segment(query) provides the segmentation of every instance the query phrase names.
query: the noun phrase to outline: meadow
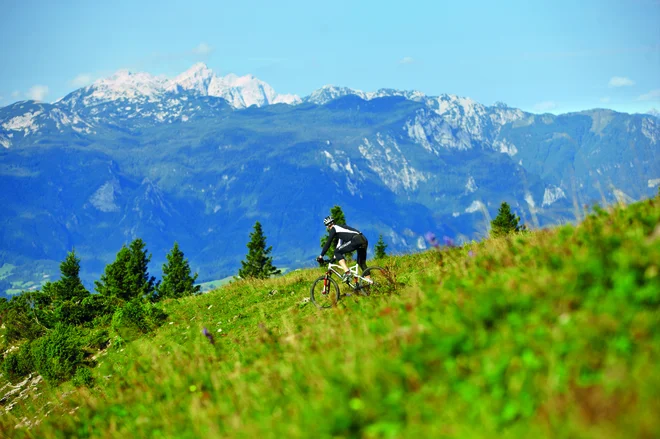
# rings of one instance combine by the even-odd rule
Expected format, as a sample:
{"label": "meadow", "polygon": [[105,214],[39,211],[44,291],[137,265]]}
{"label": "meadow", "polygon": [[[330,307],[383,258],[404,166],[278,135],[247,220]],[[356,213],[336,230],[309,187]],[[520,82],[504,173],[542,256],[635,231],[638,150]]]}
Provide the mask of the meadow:
{"label": "meadow", "polygon": [[0,376],[1,437],[32,438],[116,438],[328,437],[403,438],[436,437],[459,438],[498,437],[606,438],[655,437],[660,433],[660,264],[660,196],[634,204],[593,209],[583,223],[521,233],[457,246],[440,246],[418,254],[396,255],[368,263],[386,267],[396,278],[396,289],[389,294],[343,297],[335,308],[319,311],[308,299],[311,282],[324,272],[320,269],[295,270],[268,280],[238,280],[201,295],[164,301],[156,305],[164,314],[159,324],[142,332],[110,324],[97,330],[109,343],[87,343],[84,373],[55,385],[33,375],[9,383]]}

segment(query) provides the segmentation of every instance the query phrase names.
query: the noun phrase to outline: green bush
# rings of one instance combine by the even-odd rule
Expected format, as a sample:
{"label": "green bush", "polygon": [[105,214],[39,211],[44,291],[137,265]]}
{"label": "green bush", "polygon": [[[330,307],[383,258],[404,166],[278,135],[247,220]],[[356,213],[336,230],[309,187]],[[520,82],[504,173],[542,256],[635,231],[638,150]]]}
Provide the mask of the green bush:
{"label": "green bush", "polygon": [[138,298],[128,302],[122,307],[117,309],[113,316],[111,325],[113,330],[118,333],[121,337],[129,340],[137,336],[151,332],[154,329],[164,320],[165,315],[161,309],[155,305]]}
{"label": "green bush", "polygon": [[31,344],[29,342],[22,344],[17,352],[12,352],[6,356],[2,364],[2,369],[3,375],[7,377],[11,382],[15,382],[28,375],[35,370],[31,349]]}
{"label": "green bush", "polygon": [[95,350],[99,350],[104,349],[108,345],[110,341],[110,337],[108,331],[105,329],[93,329],[88,332],[84,339],[84,345],[89,348]]}
{"label": "green bush", "polygon": [[61,324],[58,324],[54,329],[45,336],[33,342],[32,347],[32,353],[34,360],[36,369],[43,378],[52,383],[58,383],[70,379],[74,374],[76,370],[82,363],[84,356],[83,345],[84,347],[84,341],[79,330],[74,327]]}
{"label": "green bush", "polygon": [[78,367],[73,377],[72,382],[76,387],[93,387],[94,381],[91,370],[86,367]]}

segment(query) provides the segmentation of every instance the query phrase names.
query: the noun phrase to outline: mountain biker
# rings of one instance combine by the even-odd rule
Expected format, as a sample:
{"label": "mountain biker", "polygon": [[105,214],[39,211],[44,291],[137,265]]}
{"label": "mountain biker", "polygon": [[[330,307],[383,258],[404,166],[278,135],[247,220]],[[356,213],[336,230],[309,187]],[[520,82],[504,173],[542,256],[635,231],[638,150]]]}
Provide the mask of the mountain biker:
{"label": "mountain biker", "polygon": [[342,281],[349,282],[353,277],[348,267],[345,259],[345,255],[357,250],[357,262],[363,272],[367,269],[366,263],[367,255],[368,242],[365,236],[357,229],[344,225],[335,225],[333,217],[329,216],[324,219],[324,224],[329,234],[327,241],[317,259],[319,263],[323,261],[324,254],[327,252],[331,244],[336,237],[338,241],[334,254],[339,264],[345,271]]}

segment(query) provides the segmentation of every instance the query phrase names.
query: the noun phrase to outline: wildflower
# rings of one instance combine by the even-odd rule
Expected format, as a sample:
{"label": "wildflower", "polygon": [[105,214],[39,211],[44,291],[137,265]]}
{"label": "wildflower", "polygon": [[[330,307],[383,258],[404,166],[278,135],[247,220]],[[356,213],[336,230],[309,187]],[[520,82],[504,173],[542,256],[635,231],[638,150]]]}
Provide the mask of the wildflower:
{"label": "wildflower", "polygon": [[425,237],[428,243],[432,246],[437,248],[438,246],[439,248],[439,243],[434,233],[430,232],[425,233]]}
{"label": "wildflower", "polygon": [[471,258],[473,258],[475,255],[473,251],[471,249],[468,253],[468,256]]}
{"label": "wildflower", "polygon": [[447,236],[443,236],[444,245],[449,247],[453,247],[455,246],[454,241],[453,239]]}
{"label": "wildflower", "polygon": [[214,344],[215,342],[212,334],[208,331],[206,327],[204,327],[202,332],[204,336],[208,339],[211,344]]}

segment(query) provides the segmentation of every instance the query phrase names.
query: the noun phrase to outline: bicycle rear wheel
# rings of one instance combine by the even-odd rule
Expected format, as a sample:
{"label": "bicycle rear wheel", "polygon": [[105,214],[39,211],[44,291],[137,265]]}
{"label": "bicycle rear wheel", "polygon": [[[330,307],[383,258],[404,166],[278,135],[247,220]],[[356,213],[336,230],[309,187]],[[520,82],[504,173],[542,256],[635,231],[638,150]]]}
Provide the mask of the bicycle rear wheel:
{"label": "bicycle rear wheel", "polygon": [[315,280],[311,288],[310,295],[311,300],[319,309],[330,308],[336,305],[339,299],[340,292],[337,284],[331,277],[322,276]]}
{"label": "bicycle rear wheel", "polygon": [[390,294],[394,292],[396,286],[393,273],[386,269],[374,266],[368,268],[363,272],[362,276],[370,279],[371,282],[362,280],[361,283],[360,293],[364,295],[379,294]]}

